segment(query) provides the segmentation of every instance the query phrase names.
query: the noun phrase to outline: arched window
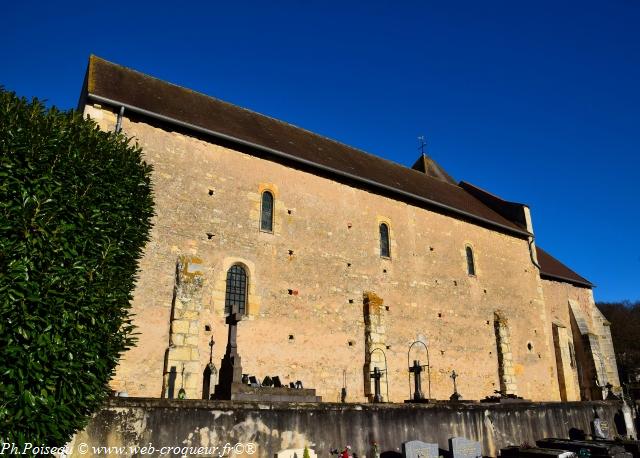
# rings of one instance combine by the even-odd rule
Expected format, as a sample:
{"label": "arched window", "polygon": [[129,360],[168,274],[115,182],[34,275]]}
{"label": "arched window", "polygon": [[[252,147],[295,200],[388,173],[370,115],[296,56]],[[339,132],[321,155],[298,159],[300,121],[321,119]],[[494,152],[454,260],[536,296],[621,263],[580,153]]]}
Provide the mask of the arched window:
{"label": "arched window", "polygon": [[230,314],[233,309],[237,308],[238,312],[242,314],[246,314],[247,286],[247,275],[245,269],[239,265],[234,265],[227,271],[225,302],[225,314]]}
{"label": "arched window", "polygon": [[273,203],[274,199],[272,193],[268,191],[264,191],[262,195],[261,208],[261,215],[260,228],[262,231],[271,232],[273,231]]}
{"label": "arched window", "polygon": [[466,249],[467,268],[469,276],[470,275],[475,276],[476,272],[475,269],[474,256],[472,248],[469,246],[467,246]]}
{"label": "arched window", "polygon": [[390,258],[390,254],[389,231],[389,226],[385,223],[381,223],[379,227],[380,237],[380,256],[383,257]]}

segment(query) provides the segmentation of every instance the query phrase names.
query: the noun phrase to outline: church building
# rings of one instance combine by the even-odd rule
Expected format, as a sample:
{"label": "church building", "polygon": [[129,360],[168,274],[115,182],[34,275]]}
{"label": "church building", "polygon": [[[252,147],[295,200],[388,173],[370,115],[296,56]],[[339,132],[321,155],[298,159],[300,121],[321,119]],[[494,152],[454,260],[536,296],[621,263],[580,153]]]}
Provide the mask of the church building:
{"label": "church building", "polygon": [[503,199],[464,181],[456,182],[430,158],[421,154],[411,169],[287,123],[160,80],[91,55],[78,108],[106,131],[120,131],[140,144],[146,161],[152,165],[156,214],[150,240],[144,251],[132,307],[139,340],[121,361],[111,385],[114,392],[141,397],[210,398],[227,342],[226,316],[234,310],[243,317],[237,325],[237,349],[242,358],[242,372],[262,382],[267,376],[287,386],[300,382],[306,388],[314,388],[324,402],[372,402],[375,394],[371,374],[376,368],[382,372],[381,393],[383,402],[402,402],[410,397],[413,383],[409,369],[415,359],[423,366],[422,390],[429,399],[446,400],[453,394],[454,370],[457,391],[464,400],[481,400],[498,392],[535,401],[568,401],[602,399],[610,384],[616,392],[620,386],[608,322],[595,306],[591,283],[543,250],[534,236],[530,207]]}

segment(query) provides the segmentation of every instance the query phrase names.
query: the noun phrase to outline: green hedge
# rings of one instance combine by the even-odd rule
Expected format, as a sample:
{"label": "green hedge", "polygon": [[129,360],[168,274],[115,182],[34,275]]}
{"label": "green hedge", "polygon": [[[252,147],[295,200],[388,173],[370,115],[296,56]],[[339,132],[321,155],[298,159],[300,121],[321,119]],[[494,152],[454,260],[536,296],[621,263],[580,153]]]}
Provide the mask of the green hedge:
{"label": "green hedge", "polygon": [[45,108],[39,100],[28,101],[0,88],[0,440],[18,443],[30,442],[50,446],[63,445],[75,431],[82,428],[108,395],[108,383],[123,352],[135,343],[129,310],[139,260],[150,230],[153,205],[150,177],[151,169],[141,158],[141,150],[123,135],[101,131],[94,122],[73,111],[65,112]]}

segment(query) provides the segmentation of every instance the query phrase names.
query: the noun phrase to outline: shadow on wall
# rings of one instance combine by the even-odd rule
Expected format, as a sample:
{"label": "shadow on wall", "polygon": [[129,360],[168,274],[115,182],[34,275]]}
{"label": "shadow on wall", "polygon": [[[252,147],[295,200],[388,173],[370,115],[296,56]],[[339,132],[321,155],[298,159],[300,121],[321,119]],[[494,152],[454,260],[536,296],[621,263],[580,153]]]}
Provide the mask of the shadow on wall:
{"label": "shadow on wall", "polygon": [[617,431],[619,436],[627,436],[628,432],[627,433],[627,428],[625,423],[624,416],[622,410],[618,410],[618,411],[614,416],[614,422],[616,431]]}
{"label": "shadow on wall", "polygon": [[586,435],[584,431],[584,430],[577,428],[573,427],[569,429],[569,439],[572,440],[584,440],[586,439]]}
{"label": "shadow on wall", "polygon": [[395,451],[385,451],[380,454],[380,458],[402,458],[402,453]]}

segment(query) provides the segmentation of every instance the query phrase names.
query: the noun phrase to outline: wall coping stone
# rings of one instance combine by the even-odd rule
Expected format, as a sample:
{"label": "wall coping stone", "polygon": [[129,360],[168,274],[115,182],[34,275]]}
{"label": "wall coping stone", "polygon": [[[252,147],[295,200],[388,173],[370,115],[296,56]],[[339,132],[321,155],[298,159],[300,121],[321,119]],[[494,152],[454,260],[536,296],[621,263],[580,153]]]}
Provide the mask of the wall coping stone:
{"label": "wall coping stone", "polygon": [[615,400],[607,401],[538,402],[498,403],[481,403],[477,401],[452,402],[446,401],[436,401],[428,404],[398,403],[359,403],[303,402],[276,402],[228,400],[175,399],[126,397],[109,397],[104,407],[125,408],[143,407],[148,408],[173,408],[217,410],[283,410],[358,411],[364,410],[371,411],[394,410],[424,410],[428,409],[462,411],[467,410],[504,410],[519,411],[533,409],[539,409],[565,407],[590,406],[594,407],[615,405],[622,406],[622,401]]}

